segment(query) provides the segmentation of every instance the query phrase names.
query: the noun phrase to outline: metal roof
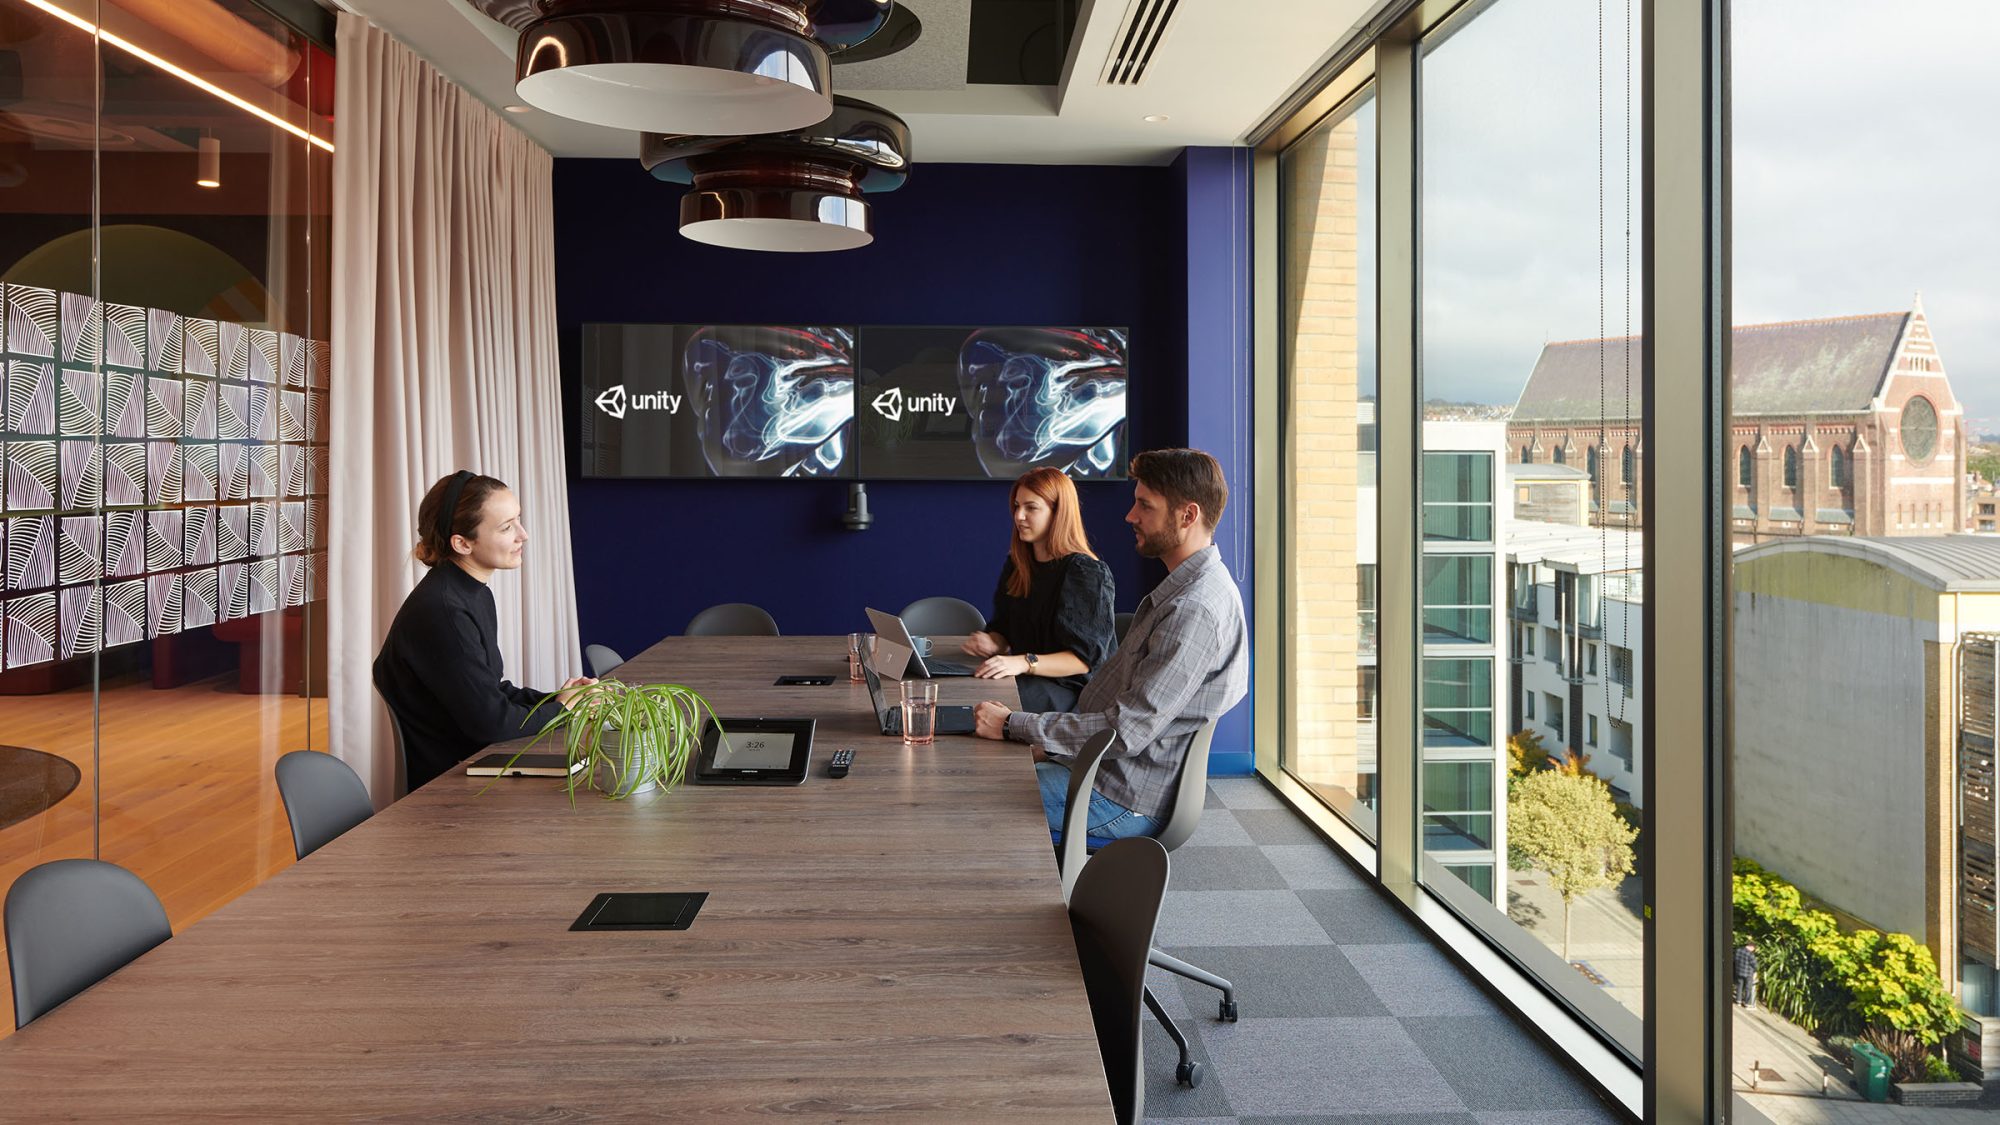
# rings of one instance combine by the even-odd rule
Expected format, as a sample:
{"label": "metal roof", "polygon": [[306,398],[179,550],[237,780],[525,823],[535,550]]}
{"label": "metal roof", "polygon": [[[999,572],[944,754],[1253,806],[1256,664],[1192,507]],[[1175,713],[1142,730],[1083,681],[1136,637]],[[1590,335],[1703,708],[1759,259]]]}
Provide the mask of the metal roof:
{"label": "metal roof", "polygon": [[1527,520],[1513,520],[1507,524],[1505,546],[1509,561],[1516,564],[1536,563],[1579,574],[1590,575],[1642,570],[1644,532]]}
{"label": "metal roof", "polygon": [[1740,565],[1789,551],[1811,551],[1860,558],[1888,567],[1946,592],[2000,592],[2000,535],[1955,534],[1938,536],[1880,537],[1811,536],[1779,540],[1737,550],[1734,561]]}

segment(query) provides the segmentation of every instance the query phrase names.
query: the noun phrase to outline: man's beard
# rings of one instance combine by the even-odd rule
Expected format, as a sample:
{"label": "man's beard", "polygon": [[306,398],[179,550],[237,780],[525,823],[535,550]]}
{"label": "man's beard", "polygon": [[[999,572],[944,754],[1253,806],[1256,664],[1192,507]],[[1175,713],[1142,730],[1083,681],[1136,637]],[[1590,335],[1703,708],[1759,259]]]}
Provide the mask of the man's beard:
{"label": "man's beard", "polygon": [[1171,527],[1150,535],[1137,528],[1132,528],[1138,538],[1136,546],[1137,553],[1146,558],[1159,558],[1181,546],[1180,538]]}

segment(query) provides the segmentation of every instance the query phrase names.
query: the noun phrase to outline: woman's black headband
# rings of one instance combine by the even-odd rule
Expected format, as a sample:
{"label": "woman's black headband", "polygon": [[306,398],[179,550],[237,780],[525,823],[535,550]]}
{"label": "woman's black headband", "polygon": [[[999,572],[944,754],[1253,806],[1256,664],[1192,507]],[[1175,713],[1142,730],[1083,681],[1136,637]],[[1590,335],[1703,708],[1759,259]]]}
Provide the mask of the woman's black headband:
{"label": "woman's black headband", "polygon": [[464,487],[476,475],[469,470],[460,470],[454,474],[446,490],[438,516],[438,528],[439,534],[444,543],[449,546],[453,533],[454,515]]}

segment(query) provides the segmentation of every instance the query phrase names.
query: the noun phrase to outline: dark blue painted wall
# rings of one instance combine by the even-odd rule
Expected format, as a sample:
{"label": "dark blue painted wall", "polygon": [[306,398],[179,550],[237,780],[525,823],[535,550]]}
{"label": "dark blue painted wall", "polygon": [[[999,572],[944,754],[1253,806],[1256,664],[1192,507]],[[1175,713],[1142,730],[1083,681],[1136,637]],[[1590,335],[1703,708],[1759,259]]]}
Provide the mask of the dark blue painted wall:
{"label": "dark blue painted wall", "polygon": [[[1189,250],[1210,253],[1209,238],[1189,239],[1205,222],[1233,223],[1230,209],[1203,216],[1227,196],[1210,150],[1197,150],[1168,168],[919,164],[905,188],[877,200],[877,240],[867,249],[828,255],[775,255],[717,249],[682,238],[677,231],[679,188],[653,181],[631,160],[557,160],[554,175],[557,294],[568,441],[576,448],[579,326],[585,322],[1122,325],[1132,328],[1132,448],[1187,444],[1192,401],[1208,411],[1234,388],[1206,389],[1219,372],[1209,338],[1221,321],[1205,306],[1191,320],[1189,299],[1213,296],[1195,282]],[[863,604],[894,610],[922,595],[952,594],[987,608],[1009,535],[1004,484],[879,482],[868,489],[876,526],[863,533],[842,528],[846,486],[838,482],[584,480],[570,458],[569,499],[582,638],[630,654],[681,628],[703,606],[740,599],[765,605],[789,634],[833,634],[864,628]],[[1156,563],[1136,557],[1122,519],[1131,501],[1128,483],[1080,484],[1087,529],[1118,581],[1117,608],[1129,611],[1164,572]],[[1215,772],[1248,772],[1247,703],[1229,742],[1217,738]],[[1229,515],[1248,517],[1247,432],[1239,458],[1246,467]],[[1191,340],[1204,356],[1191,390]],[[1202,442],[1225,435],[1205,425]]]}

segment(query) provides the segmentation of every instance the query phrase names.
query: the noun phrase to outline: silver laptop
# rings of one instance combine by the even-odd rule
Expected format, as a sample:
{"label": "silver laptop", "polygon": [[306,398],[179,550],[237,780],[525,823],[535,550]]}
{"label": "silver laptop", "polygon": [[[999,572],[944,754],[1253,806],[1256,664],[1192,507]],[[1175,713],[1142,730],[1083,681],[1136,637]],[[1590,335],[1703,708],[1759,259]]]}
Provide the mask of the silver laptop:
{"label": "silver laptop", "polygon": [[[863,671],[883,735],[898,736],[902,735],[902,709],[900,704],[890,704],[884,695],[880,677],[872,666],[864,664]],[[940,705],[936,707],[935,733],[939,735],[972,734],[976,729],[974,707],[967,705]]]}
{"label": "silver laptop", "polygon": [[919,651],[901,618],[869,607],[866,612],[877,635],[911,651],[908,677],[921,679],[941,677],[972,676],[976,670],[972,667],[933,658],[928,660]]}

